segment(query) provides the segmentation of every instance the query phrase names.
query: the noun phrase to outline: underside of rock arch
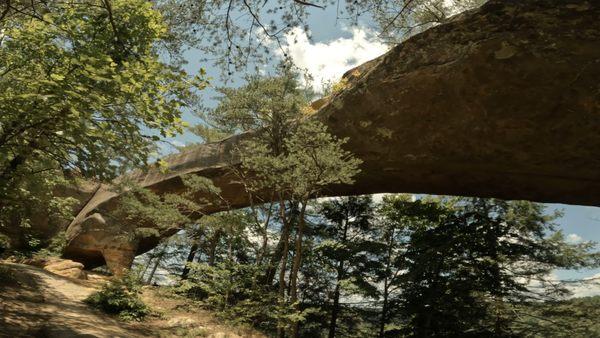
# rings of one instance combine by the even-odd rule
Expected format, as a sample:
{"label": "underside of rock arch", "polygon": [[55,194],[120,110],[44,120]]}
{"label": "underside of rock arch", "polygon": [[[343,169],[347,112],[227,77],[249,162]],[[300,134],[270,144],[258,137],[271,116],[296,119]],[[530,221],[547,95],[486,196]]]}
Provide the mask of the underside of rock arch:
{"label": "underside of rock arch", "polygon": [[[328,195],[339,195],[396,192],[440,194],[504,198],[600,206],[600,3],[593,1],[532,0],[492,0],[480,8],[460,15],[441,25],[414,36],[383,55],[347,72],[348,85],[345,89],[316,104],[318,110],[314,117],[326,123],[332,134],[350,139],[345,147],[364,161],[356,183],[350,186],[331,186]],[[135,255],[148,250],[158,243],[156,237],[133,243],[116,233],[103,215],[119,203],[119,197],[106,186],[100,186],[90,192],[90,198],[69,226],[67,233],[70,242],[64,255],[90,266],[106,263],[113,269],[128,266]],[[155,171],[133,174],[140,184],[161,193],[181,190],[180,175],[192,173],[211,178],[232,206],[241,207],[249,204],[242,188],[231,181],[227,167],[236,163],[230,151],[245,135],[237,135],[214,144],[207,144],[167,158],[171,168],[166,174]],[[162,235],[167,236],[175,232],[174,228]]]}

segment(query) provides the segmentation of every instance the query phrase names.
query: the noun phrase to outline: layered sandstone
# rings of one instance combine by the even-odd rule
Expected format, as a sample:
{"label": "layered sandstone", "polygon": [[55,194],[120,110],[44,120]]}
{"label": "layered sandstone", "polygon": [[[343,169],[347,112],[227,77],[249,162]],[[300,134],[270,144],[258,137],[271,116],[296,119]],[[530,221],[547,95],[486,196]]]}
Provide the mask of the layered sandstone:
{"label": "layered sandstone", "polygon": [[[345,147],[363,160],[362,171],[353,186],[333,186],[326,192],[331,195],[401,192],[491,197],[600,206],[600,19],[600,5],[597,1],[529,0],[492,0],[480,8],[463,14],[448,22],[413,37],[381,56],[347,73],[348,84],[345,89],[320,102],[315,117],[325,122],[334,135],[350,138]],[[119,203],[119,196],[103,185],[94,195],[69,226],[66,256],[92,267],[107,262],[113,270],[128,266],[135,255],[150,249],[157,243],[158,238],[132,240],[114,230],[119,228],[103,216]],[[134,176],[140,184],[158,192],[175,192],[182,189],[181,175],[191,173],[211,178],[234,208],[246,206],[248,201],[241,187],[232,182],[226,167],[237,164],[230,152],[243,135],[198,147],[166,159],[171,167],[167,174],[154,171]],[[160,235],[169,236],[177,230],[175,226]],[[205,212],[218,211],[217,206]]]}

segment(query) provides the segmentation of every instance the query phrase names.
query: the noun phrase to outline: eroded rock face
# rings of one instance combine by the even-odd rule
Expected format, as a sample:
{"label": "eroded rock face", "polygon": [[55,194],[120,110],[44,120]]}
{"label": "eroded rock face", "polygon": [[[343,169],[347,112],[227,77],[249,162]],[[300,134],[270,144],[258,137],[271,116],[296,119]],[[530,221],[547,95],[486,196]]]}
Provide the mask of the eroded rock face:
{"label": "eroded rock face", "polygon": [[[0,235],[6,235],[10,242],[10,246],[11,250],[27,250],[29,246],[29,239],[28,234],[32,234],[36,237],[43,240],[47,240],[57,235],[58,232],[64,230],[72,220],[59,217],[55,214],[49,214],[47,209],[32,206],[27,216],[30,220],[31,227],[24,230],[18,219],[8,226],[0,226]],[[73,184],[66,186],[59,186],[54,188],[53,195],[60,197],[70,197],[78,201],[73,205],[72,212],[77,213],[85,206],[99,186],[98,183],[88,182],[78,178],[71,181]]]}
{"label": "eroded rock face", "polygon": [[[350,138],[346,148],[363,160],[362,172],[352,186],[333,186],[326,192],[330,195],[362,194],[384,192],[404,192],[492,197],[590,205],[600,205],[600,52],[600,4],[596,1],[530,0],[492,0],[479,9],[460,15],[449,22],[412,37],[386,54],[347,73],[348,87],[321,103],[315,117],[325,122],[334,135]],[[106,259],[115,268],[128,265],[135,253],[142,253],[157,244],[157,237],[136,241],[121,240],[101,216],[118,204],[118,196],[102,186],[69,226],[66,256],[90,266],[101,264]],[[230,151],[243,135],[197,148],[168,158],[172,170],[165,175],[155,171],[135,174],[141,184],[158,192],[175,192],[182,188],[180,175],[193,173],[211,178],[234,208],[248,205],[241,186],[234,184],[228,175],[227,166],[236,163]],[[167,236],[176,231],[175,227],[160,235]],[[212,207],[208,212],[218,211],[219,207]]]}

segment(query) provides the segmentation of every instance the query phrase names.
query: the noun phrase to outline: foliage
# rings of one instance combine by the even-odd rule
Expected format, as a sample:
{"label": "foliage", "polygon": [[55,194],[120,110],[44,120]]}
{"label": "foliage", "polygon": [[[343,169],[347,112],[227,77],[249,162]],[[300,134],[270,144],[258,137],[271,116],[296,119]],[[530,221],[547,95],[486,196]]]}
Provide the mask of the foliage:
{"label": "foliage", "polygon": [[[345,27],[363,24],[364,18],[368,18],[381,39],[389,43],[397,43],[412,35],[432,26],[446,22],[450,16],[480,6],[485,1],[479,0],[369,0],[358,1],[350,0],[340,1],[322,0],[302,1],[269,0],[258,2],[241,0],[215,1],[181,0],[156,0],[152,2],[155,9],[160,12],[165,25],[164,37],[160,42],[161,52],[175,64],[185,63],[182,53],[189,47],[198,48],[204,56],[201,61],[213,61],[228,77],[247,70],[258,71],[261,65],[282,57],[289,60],[287,38],[299,33],[305,33],[310,40],[314,23],[311,16],[324,10],[331,13],[335,10],[335,22],[343,22]],[[6,1],[0,5],[0,23],[17,18],[40,19],[44,13],[58,12],[69,8],[69,4],[61,1],[50,1],[33,0],[29,1]],[[77,4],[82,8],[98,6],[95,2]],[[110,5],[113,0],[104,0],[100,3]]]}
{"label": "foliage", "polygon": [[250,189],[255,190],[270,189],[283,195],[303,201],[310,197],[315,196],[323,188],[329,184],[349,184],[353,182],[352,178],[358,171],[358,165],[362,162],[349,152],[342,149],[342,145],[348,140],[340,140],[328,133],[325,126],[318,122],[309,120],[302,123],[290,137],[284,140],[283,146],[284,152],[278,155],[273,155],[273,150],[263,143],[257,142],[246,142],[241,154],[242,158],[242,169],[253,174],[253,179],[249,183]]}
{"label": "foliage", "polygon": [[64,231],[61,231],[51,238],[47,246],[42,249],[35,254],[35,256],[40,257],[56,257],[61,256],[67,244],[67,239]]}
{"label": "foliage", "polygon": [[219,95],[219,105],[198,115],[205,122],[190,129],[208,142],[236,133],[255,131],[255,136],[277,153],[281,152],[279,146],[288,135],[295,130],[298,123],[301,109],[309,105],[312,92],[301,87],[298,76],[287,67],[281,70],[276,76],[262,76],[254,75],[245,77],[246,84],[238,88],[229,88],[225,87],[217,88]]}
{"label": "foliage", "polygon": [[196,102],[195,91],[205,86],[205,81],[200,77],[191,78],[180,69],[161,61],[156,47],[165,37],[166,27],[160,15],[149,2],[141,0],[94,0],[80,6],[60,6],[50,1],[40,16],[12,15],[1,20],[0,53],[0,107],[0,206],[2,210],[0,222],[3,226],[26,225],[31,221],[28,206],[35,205],[37,214],[42,210],[53,216],[57,209],[62,213],[71,211],[64,200],[53,197],[53,188],[63,183],[67,171],[84,177],[104,180],[112,178],[130,166],[144,164],[153,148],[152,143],[161,137],[182,131],[185,124],[180,120],[181,109]]}
{"label": "foliage", "polygon": [[[342,78],[341,80],[337,81],[329,81],[323,84],[324,88],[322,94],[324,97],[334,95],[340,92],[348,87],[348,79],[346,78]],[[359,75],[358,71],[355,71],[356,74]]]}
{"label": "foliage", "polygon": [[[270,260],[258,261],[261,252],[251,210],[245,210],[238,215],[228,212],[205,218],[195,228],[197,251],[188,266],[192,269],[177,289],[180,294],[213,311],[224,320],[251,325],[266,332],[306,336],[324,336],[333,331],[337,337],[389,337],[422,335],[461,336],[566,336],[595,336],[595,303],[576,300],[563,301],[565,284],[550,278],[549,272],[557,268],[571,269],[596,267],[598,258],[591,243],[567,244],[561,234],[553,229],[553,220],[561,214],[545,214],[542,206],[531,202],[452,198],[423,197],[415,201],[410,195],[385,196],[383,203],[374,206],[368,197],[357,197],[328,199],[306,209],[302,248],[302,262],[297,275],[297,299],[292,302],[291,291],[297,246],[289,246],[277,261],[280,269],[283,260],[293,263],[285,268],[284,279],[269,280]],[[289,235],[290,242],[301,233],[298,226],[301,204],[286,204],[284,213],[293,228]],[[284,231],[282,217],[276,217],[269,246],[270,257],[276,257],[278,242]],[[283,302],[278,288],[285,285]]]}
{"label": "foliage", "polygon": [[[282,336],[282,331],[291,330],[293,336],[297,337],[299,333],[299,323],[304,320],[304,313],[310,309],[302,309],[298,300],[298,279],[302,258],[304,234],[306,226],[306,210],[309,200],[319,195],[326,186],[333,184],[349,184],[353,182],[353,176],[359,172],[358,166],[362,162],[341,147],[347,140],[340,140],[330,134],[321,122],[303,118],[302,109],[294,103],[281,110],[278,102],[272,102],[260,108],[262,113],[248,116],[250,121],[256,121],[253,126],[263,126],[245,141],[240,149],[241,168],[236,172],[250,196],[260,198],[264,192],[270,192],[278,203],[282,225],[282,232],[275,253],[271,258],[271,267],[276,267],[278,260],[281,264],[279,275],[279,303],[282,308],[291,304],[297,309],[291,326],[281,318],[278,328]],[[288,259],[290,233],[295,229],[294,251],[289,280],[289,300],[285,295],[285,277]],[[297,214],[288,219],[285,212],[286,204],[298,206]],[[283,79],[293,83],[294,77],[288,74]],[[296,90],[296,97],[302,93]]]}
{"label": "foliage", "polygon": [[[193,130],[209,142],[212,135],[247,132],[237,152],[242,165],[231,167],[232,172],[244,187],[252,204],[250,208],[250,221],[242,225],[260,236],[261,242],[256,251],[255,261],[259,267],[267,260],[261,281],[270,288],[278,268],[278,305],[280,309],[294,307],[296,312],[288,315],[278,315],[278,330],[292,330],[297,337],[298,325],[313,309],[309,307],[302,307],[298,299],[298,278],[302,259],[304,232],[306,228],[306,210],[310,199],[319,195],[330,184],[350,184],[359,170],[360,161],[342,147],[347,140],[337,138],[330,134],[322,123],[310,119],[304,114],[312,93],[309,89],[300,87],[298,75],[285,66],[279,75],[272,77],[248,77],[245,85],[236,89],[223,88],[219,90],[222,95],[218,106],[203,115],[204,125]],[[269,247],[269,227],[271,222],[278,222],[281,230],[277,244],[272,251]],[[290,237],[295,231],[294,254],[289,274],[289,290],[286,297],[286,279],[290,249]],[[269,205],[261,208],[262,201]],[[226,261],[233,260],[230,253]]]}
{"label": "foliage", "polygon": [[190,263],[191,269],[188,279],[184,280],[177,291],[193,299],[200,300],[207,307],[215,311],[219,316],[237,324],[244,324],[249,323],[264,329],[273,329],[278,318],[284,316],[289,316],[289,309],[280,308],[277,304],[277,295],[266,287],[258,283],[264,267],[251,264],[241,264],[226,260],[213,266],[203,263]]}
{"label": "foliage", "polygon": [[539,302],[533,302],[529,304],[520,305],[518,309],[519,317],[511,323],[514,331],[519,333],[519,336],[528,337],[570,337],[579,338],[600,336],[600,326],[597,319],[600,314],[600,296],[586,297],[559,301]]}
{"label": "foliage", "polygon": [[[593,252],[593,243],[567,244],[560,232],[555,232],[552,221],[559,215],[544,215],[542,206],[531,202],[472,199],[465,198],[434,202],[410,202],[400,199],[387,199],[384,208],[389,220],[402,230],[403,235],[395,263],[404,270],[390,285],[402,289],[395,303],[390,304],[390,316],[383,319],[390,324],[394,314],[400,319],[400,329],[407,336],[451,335],[474,336],[512,336],[516,334],[510,325],[518,315],[510,305],[533,301],[552,300],[569,293],[559,282],[550,280],[547,276],[555,268],[577,269],[583,267],[594,267],[598,265],[598,254]],[[539,286],[532,285],[534,280]]]}
{"label": "foliage", "polygon": [[0,101],[5,110],[0,121],[2,126],[1,143],[2,153],[9,155],[2,164],[4,178],[15,176],[10,165],[15,159],[24,163],[36,154],[57,162],[62,168],[71,167],[96,177],[111,177],[117,168],[108,161],[143,163],[147,154],[149,137],[140,132],[142,127],[155,128],[165,136],[182,129],[179,108],[189,100],[191,92],[183,74],[160,62],[152,45],[163,36],[165,28],[159,15],[145,1],[114,1],[111,6],[112,21],[102,3],[95,7],[72,6],[60,12],[49,12],[43,19],[51,24],[35,20],[11,21],[5,25],[4,39],[0,52],[3,61],[0,85],[3,89]]}
{"label": "foliage", "polygon": [[125,235],[137,238],[152,237],[159,237],[162,232],[177,227],[182,227],[193,222],[194,217],[198,217],[203,214],[204,208],[219,202],[220,190],[214,185],[210,179],[190,174],[181,177],[183,190],[176,193],[159,194],[128,181],[124,181],[117,189],[123,194],[118,207],[107,215],[112,218],[120,229]]}
{"label": "foliage", "polygon": [[327,269],[331,275],[320,276],[324,283],[332,283],[331,290],[327,296],[329,303],[325,308],[330,308],[328,320],[326,324],[330,335],[341,334],[346,326],[356,327],[357,322],[338,325],[338,319],[355,312],[352,308],[344,303],[344,299],[349,296],[365,298],[372,297],[377,294],[377,288],[370,283],[372,276],[370,272],[373,267],[373,253],[377,246],[370,235],[375,217],[375,209],[370,195],[360,197],[346,197],[327,200],[319,205],[318,210],[321,219],[316,230],[316,234],[319,242],[314,249],[322,260],[316,269]]}
{"label": "foliage", "polygon": [[335,12],[335,22],[341,22],[350,26],[362,24],[364,18],[368,18],[380,38],[389,43],[397,43],[416,33],[437,24],[443,23],[452,15],[482,4],[483,0],[364,0],[360,1],[350,0],[333,1],[329,0],[319,0],[305,1],[268,0],[255,2],[242,0],[218,1],[174,0],[159,0],[156,7],[163,13],[170,28],[180,40],[198,48],[206,55],[204,61],[214,61],[228,77],[248,69],[258,72],[262,65],[279,58],[290,60],[288,45],[289,38],[299,33],[311,38],[313,21],[310,16],[323,11]]}
{"label": "foliage", "polygon": [[115,278],[103,286],[101,290],[90,295],[84,302],[107,313],[117,315],[124,320],[140,320],[150,313],[149,309],[140,298],[141,288],[139,280],[135,273],[130,272],[118,278]]}
{"label": "foliage", "polygon": [[74,198],[57,195],[53,193],[66,184],[66,180],[58,173],[51,171],[47,171],[30,176],[25,179],[15,183],[14,188],[5,198],[0,198],[0,233],[5,233],[10,239],[10,250],[18,250],[28,255],[41,249],[48,244],[46,240],[49,236],[36,226],[36,222],[45,222],[48,229],[60,229],[71,214],[74,206],[78,201]]}
{"label": "foliage", "polygon": [[321,188],[329,184],[351,183],[360,161],[340,147],[348,140],[337,138],[328,133],[325,126],[319,122],[305,119],[302,112],[304,107],[308,106],[312,91],[300,87],[298,75],[286,67],[278,76],[270,77],[251,76],[246,79],[247,84],[237,89],[222,88],[218,91],[223,95],[218,106],[203,115],[205,124],[194,130],[208,140],[207,131],[216,130],[221,134],[228,134],[252,131],[250,139],[245,141],[239,151],[242,162],[242,170],[238,172],[247,188],[254,192],[265,189],[269,189],[290,198],[303,199],[318,192]]}
{"label": "foliage", "polygon": [[396,44],[413,35],[433,26],[447,22],[450,17],[456,14],[481,6],[485,1],[483,0],[418,0],[414,1],[396,0],[371,0],[378,5],[371,8],[371,14],[376,23],[381,38],[390,43]]}

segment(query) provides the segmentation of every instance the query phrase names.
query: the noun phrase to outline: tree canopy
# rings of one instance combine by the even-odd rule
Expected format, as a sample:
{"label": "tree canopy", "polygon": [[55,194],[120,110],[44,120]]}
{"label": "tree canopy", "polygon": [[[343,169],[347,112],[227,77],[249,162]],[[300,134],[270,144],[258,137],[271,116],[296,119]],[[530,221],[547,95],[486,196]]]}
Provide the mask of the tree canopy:
{"label": "tree canopy", "polygon": [[[80,177],[99,180],[112,179],[129,168],[145,164],[159,139],[182,131],[186,124],[181,119],[182,110],[193,105],[198,90],[207,85],[201,74],[192,77],[176,66],[163,62],[157,46],[167,38],[167,27],[161,15],[149,2],[141,0],[98,1],[61,6],[51,2],[41,11],[24,12],[17,9],[17,2],[7,2],[12,10],[0,20],[2,32],[0,36],[0,104],[2,111],[0,117],[0,224],[6,226],[18,220],[23,223],[30,217],[24,207],[46,195],[50,194],[63,177]],[[56,213],[55,209],[65,203],[54,197],[46,197],[38,207]]]}

